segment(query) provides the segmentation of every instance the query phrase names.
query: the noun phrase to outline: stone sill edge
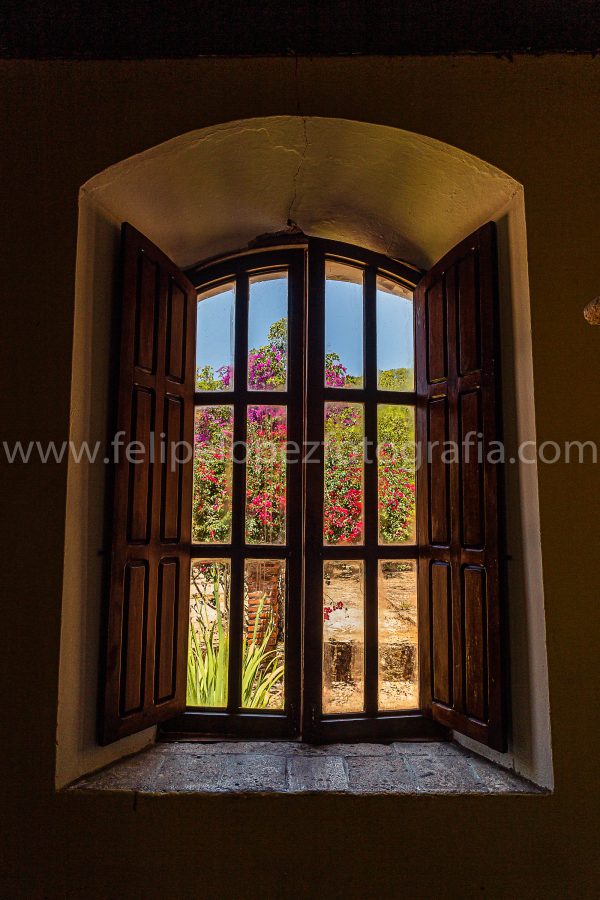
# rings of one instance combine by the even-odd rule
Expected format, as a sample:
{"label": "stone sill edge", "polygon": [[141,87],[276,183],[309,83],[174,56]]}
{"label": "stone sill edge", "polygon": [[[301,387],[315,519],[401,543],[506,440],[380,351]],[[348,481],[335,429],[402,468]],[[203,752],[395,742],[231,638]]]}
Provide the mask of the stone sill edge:
{"label": "stone sill edge", "polygon": [[61,789],[59,793],[94,795],[129,795],[135,798],[142,796],[154,798],[180,796],[194,796],[205,799],[210,798],[239,799],[285,797],[344,797],[348,798],[431,797],[441,798],[492,797],[512,798],[517,797],[547,797],[553,794],[551,790],[529,783],[526,790],[507,790],[491,789],[487,790],[451,791],[441,789],[405,790],[398,789],[380,790],[362,790],[354,788],[343,790],[329,788],[309,790],[276,789],[262,790],[242,789],[238,790],[220,789],[209,791],[191,788],[183,789],[154,790],[135,787],[117,787],[83,786],[78,781]]}
{"label": "stone sill edge", "polygon": [[[375,785],[348,784],[344,786],[329,784],[298,786],[289,784],[285,786],[271,785],[263,788],[260,784],[251,785],[206,787],[206,779],[199,778],[197,787],[186,778],[183,784],[160,787],[156,784],[158,773],[153,767],[148,749],[132,754],[64,786],[60,792],[78,793],[143,795],[155,797],[181,794],[208,797],[268,797],[284,795],[298,796],[319,795],[374,797],[405,796],[486,796],[491,794],[505,796],[549,796],[554,792],[535,784],[511,770],[505,769],[456,745],[449,744],[459,752],[452,756],[478,759],[483,766],[489,769],[488,775],[495,774],[501,784],[485,783],[480,777],[469,784],[444,784],[443,770],[451,774],[454,768],[450,757],[446,753],[436,759],[442,770],[439,786],[434,779],[420,786],[410,777],[395,784]],[[110,775],[117,769],[137,761],[144,764],[135,771],[127,773],[121,782],[109,778],[109,783],[102,783],[102,775]],[[368,752],[363,755],[352,752],[351,757],[369,759],[372,769],[384,768],[383,759]],[[215,749],[227,742],[209,741]],[[196,746],[208,750],[207,744],[198,742]],[[343,761],[347,776],[348,762],[346,757]],[[328,758],[339,757],[339,749]],[[168,753],[176,761],[179,753]],[[189,749],[191,743],[177,742]],[[327,758],[327,754],[321,751],[320,758]]]}

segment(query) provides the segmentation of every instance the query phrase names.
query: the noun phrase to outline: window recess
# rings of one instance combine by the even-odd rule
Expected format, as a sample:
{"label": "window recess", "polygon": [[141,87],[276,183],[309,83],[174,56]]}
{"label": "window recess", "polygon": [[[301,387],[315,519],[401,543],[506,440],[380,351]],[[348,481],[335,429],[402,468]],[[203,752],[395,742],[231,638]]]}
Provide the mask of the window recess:
{"label": "window recess", "polygon": [[[504,745],[497,467],[486,461],[485,448],[498,438],[496,384],[496,281],[493,225],[484,226],[421,277],[411,266],[347,245],[315,239],[299,240],[297,246],[257,249],[182,273],[144,237],[126,224],[123,229],[123,287],[119,401],[114,425],[130,440],[153,441],[164,431],[168,458],[178,442],[187,441],[193,451],[172,466],[147,459],[138,468],[121,460],[116,464],[110,590],[107,600],[105,684],[101,736],[104,743],[158,722],[169,732],[325,741],[443,736],[449,727],[500,749]],[[469,430],[481,434],[484,458],[464,455]],[[459,456],[450,463],[441,458],[445,440],[455,442]]]}

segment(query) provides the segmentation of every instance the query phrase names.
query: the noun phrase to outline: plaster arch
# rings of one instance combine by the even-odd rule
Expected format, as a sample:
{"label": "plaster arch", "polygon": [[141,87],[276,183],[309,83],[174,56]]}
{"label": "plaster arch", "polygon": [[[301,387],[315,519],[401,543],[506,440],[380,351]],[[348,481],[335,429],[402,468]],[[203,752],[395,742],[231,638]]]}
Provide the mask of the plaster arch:
{"label": "plaster arch", "polygon": [[[105,441],[108,406],[111,317],[117,273],[120,223],[128,220],[184,268],[201,260],[245,248],[256,235],[285,229],[291,221],[309,235],[348,242],[427,268],[459,241],[488,220],[497,221],[499,238],[500,301],[505,439],[508,445],[535,439],[534,404],[523,189],[512,177],[467,153],[433,139],[396,128],[340,119],[281,116],[240,120],[189,132],[112,166],[90,179],[81,187],[77,262],[70,439],[75,443]],[[154,740],[153,729],[103,748],[95,745],[97,668],[102,579],[101,559],[107,466],[69,460],[58,719],[56,784],[60,786]],[[507,466],[508,551],[512,559],[508,574],[511,653],[512,732],[508,754],[485,753],[546,787],[553,786],[536,465]]]}
{"label": "plaster arch", "polygon": [[237,121],[189,132],[108,168],[82,185],[82,198],[102,206],[113,218],[130,221],[168,254],[181,267],[244,247],[258,234],[285,229],[290,219],[309,235],[345,241],[427,268],[462,238],[507,206],[521,186],[506,174],[471,155],[433,139],[391,127],[338,119],[281,116]]}

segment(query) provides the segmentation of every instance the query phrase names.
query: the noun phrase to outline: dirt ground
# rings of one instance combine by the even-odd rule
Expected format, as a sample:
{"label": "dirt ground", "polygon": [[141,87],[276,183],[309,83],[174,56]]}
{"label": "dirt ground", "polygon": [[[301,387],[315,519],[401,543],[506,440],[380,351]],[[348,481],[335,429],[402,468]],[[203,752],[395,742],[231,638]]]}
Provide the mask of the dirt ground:
{"label": "dirt ground", "polygon": [[[362,571],[359,563],[328,563],[325,568],[324,605],[333,609],[324,623],[324,708],[326,712],[357,712],[363,710],[364,694],[364,608],[362,582]],[[402,571],[384,564],[380,570],[379,583],[379,700],[381,709],[405,709],[418,707],[418,672],[416,582],[414,570]],[[343,609],[335,608],[338,603],[343,603]]]}

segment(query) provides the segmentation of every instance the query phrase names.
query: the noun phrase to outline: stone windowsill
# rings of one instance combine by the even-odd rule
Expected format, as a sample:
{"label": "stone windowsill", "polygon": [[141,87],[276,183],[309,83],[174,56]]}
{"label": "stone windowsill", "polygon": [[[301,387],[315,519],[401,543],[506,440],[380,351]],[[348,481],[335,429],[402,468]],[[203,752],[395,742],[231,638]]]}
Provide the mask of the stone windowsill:
{"label": "stone windowsill", "polygon": [[427,794],[540,794],[544,791],[512,772],[503,769],[453,743],[398,742],[390,744],[340,744],[318,747],[291,742],[179,742],[159,743],[137,755],[117,763],[72,785],[70,791],[112,791],[156,794],[179,793],[218,794],[297,794],[328,792],[354,795]]}

